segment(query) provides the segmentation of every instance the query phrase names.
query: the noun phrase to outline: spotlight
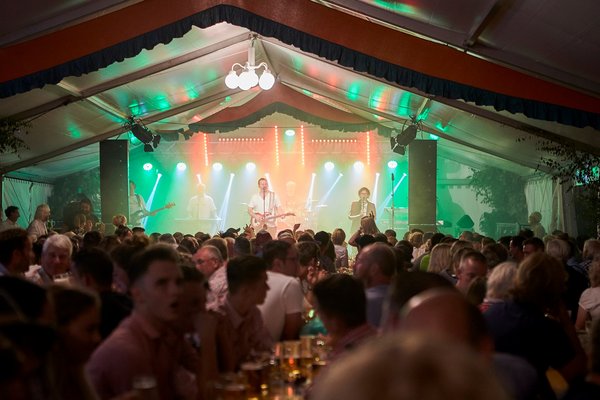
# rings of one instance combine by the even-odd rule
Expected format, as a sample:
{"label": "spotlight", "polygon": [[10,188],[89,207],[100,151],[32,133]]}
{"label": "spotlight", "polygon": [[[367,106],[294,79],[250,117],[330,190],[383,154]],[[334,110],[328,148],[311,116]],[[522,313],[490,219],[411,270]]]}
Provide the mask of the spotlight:
{"label": "spotlight", "polygon": [[406,146],[410,144],[415,138],[418,130],[418,126],[416,124],[412,124],[401,132],[395,137],[391,136],[390,141],[391,150],[396,153],[401,155],[405,155]]}
{"label": "spotlight", "polygon": [[393,169],[395,169],[397,166],[398,165],[396,161],[394,160],[392,160],[387,163],[388,168]]}
{"label": "spotlight", "polygon": [[329,161],[324,164],[324,167],[326,171],[330,171],[334,169],[334,163]]}
{"label": "spotlight", "polygon": [[214,171],[221,171],[223,169],[223,165],[221,163],[217,162],[215,162],[212,167]]}
{"label": "spotlight", "polygon": [[130,129],[134,136],[141,142],[146,144],[151,142],[153,139],[153,135],[146,127],[141,125],[138,123],[134,123],[130,125]]}
{"label": "spotlight", "polygon": [[399,145],[403,145],[405,146],[409,144],[414,140],[415,140],[417,132],[417,125],[411,125],[405,129],[399,134],[396,137],[396,143]]}
{"label": "spotlight", "polygon": [[144,152],[152,152],[157,147],[160,142],[161,136],[153,134],[150,130],[141,123],[136,121],[132,115],[127,121],[124,126],[129,129],[135,138],[144,144]]}
{"label": "spotlight", "polygon": [[176,167],[178,171],[185,171],[187,169],[187,165],[183,162],[179,162]]}
{"label": "spotlight", "polygon": [[354,170],[357,172],[363,171],[364,169],[364,163],[360,161],[356,161],[353,166]]}
{"label": "spotlight", "polygon": [[150,171],[152,169],[153,165],[150,163],[146,163],[143,165],[143,169],[146,171]]}
{"label": "spotlight", "polygon": [[159,135],[154,135],[153,139],[152,140],[152,145],[155,150],[158,146],[161,140],[161,136]]}
{"label": "spotlight", "polygon": [[292,129],[288,129],[284,132],[286,136],[291,137],[295,136],[295,131]]}
{"label": "spotlight", "polygon": [[245,167],[247,171],[254,171],[256,168],[256,164],[252,162],[248,162]]}

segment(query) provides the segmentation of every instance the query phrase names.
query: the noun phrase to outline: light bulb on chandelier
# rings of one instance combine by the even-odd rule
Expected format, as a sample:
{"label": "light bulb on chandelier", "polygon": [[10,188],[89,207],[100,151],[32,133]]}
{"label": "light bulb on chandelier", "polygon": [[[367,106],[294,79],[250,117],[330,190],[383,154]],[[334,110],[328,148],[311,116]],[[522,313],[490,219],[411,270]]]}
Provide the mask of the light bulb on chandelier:
{"label": "light bulb on chandelier", "polygon": [[[228,88],[233,89],[239,88],[243,90],[248,90],[258,85],[264,90],[270,90],[274,85],[275,81],[275,77],[269,70],[268,66],[264,61],[255,66],[255,56],[254,41],[257,37],[254,37],[248,50],[248,60],[244,66],[238,63],[233,64],[230,71],[225,79],[225,83]],[[264,69],[259,79],[259,77],[255,71],[260,68]],[[241,72],[238,76],[234,68],[239,67],[241,68]]]}

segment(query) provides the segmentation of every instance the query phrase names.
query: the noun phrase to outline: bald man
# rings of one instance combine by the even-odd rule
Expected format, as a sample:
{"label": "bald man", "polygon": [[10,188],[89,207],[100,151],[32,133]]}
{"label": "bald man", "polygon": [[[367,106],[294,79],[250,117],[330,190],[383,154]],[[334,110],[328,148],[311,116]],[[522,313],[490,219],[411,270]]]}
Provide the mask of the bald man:
{"label": "bald man", "polygon": [[354,276],[364,283],[367,302],[367,319],[370,325],[378,328],[381,324],[383,309],[383,303],[386,296],[396,269],[396,257],[394,252],[390,246],[386,243],[375,243],[366,247],[358,254],[354,267]]}

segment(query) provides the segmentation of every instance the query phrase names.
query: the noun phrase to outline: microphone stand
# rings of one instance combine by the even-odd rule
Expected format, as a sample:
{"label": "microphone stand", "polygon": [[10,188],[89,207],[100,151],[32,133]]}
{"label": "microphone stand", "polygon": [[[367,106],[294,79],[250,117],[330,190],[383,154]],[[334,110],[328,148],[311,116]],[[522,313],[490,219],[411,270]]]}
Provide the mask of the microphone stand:
{"label": "microphone stand", "polygon": [[391,229],[394,230],[395,221],[395,217],[394,198],[395,191],[394,178],[394,173],[391,173],[392,195],[391,193]]}

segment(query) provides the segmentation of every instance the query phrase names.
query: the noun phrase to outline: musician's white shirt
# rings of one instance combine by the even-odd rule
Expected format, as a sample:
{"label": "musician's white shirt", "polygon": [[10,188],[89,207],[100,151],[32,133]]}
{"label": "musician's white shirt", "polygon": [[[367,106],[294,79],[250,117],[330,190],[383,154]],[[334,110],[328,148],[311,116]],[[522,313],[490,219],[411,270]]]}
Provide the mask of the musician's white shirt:
{"label": "musician's white shirt", "polygon": [[216,218],[216,207],[213,200],[210,196],[203,194],[205,195],[199,195],[193,196],[190,200],[188,204],[188,214],[190,218],[195,219],[203,219]]}
{"label": "musician's white shirt", "polygon": [[145,202],[142,196],[134,193],[129,196],[129,203],[130,223],[139,223],[144,216],[142,214],[137,218],[134,216],[136,212],[141,211],[145,212],[147,211]]}
{"label": "musician's white shirt", "polygon": [[[276,215],[278,209],[281,209],[281,203],[279,198],[276,193],[269,190],[263,200],[262,193],[255,193],[248,204],[248,207],[252,209],[255,213],[259,213],[268,216],[266,217]],[[276,219],[266,221],[267,226],[275,227],[277,223]]]}

